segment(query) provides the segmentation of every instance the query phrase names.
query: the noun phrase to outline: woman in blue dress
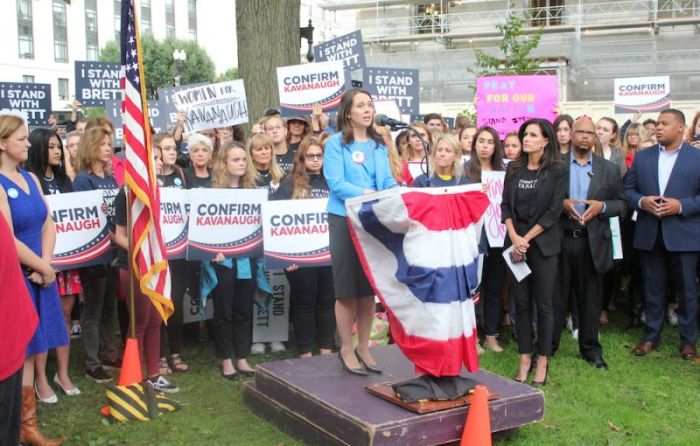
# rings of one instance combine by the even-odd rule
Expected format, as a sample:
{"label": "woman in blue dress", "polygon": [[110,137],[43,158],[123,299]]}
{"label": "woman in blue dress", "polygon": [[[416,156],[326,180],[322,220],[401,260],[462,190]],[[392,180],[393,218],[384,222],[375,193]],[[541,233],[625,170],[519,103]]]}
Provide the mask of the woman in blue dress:
{"label": "woman in blue dress", "polygon": [[[67,345],[69,341],[67,330],[64,322],[56,280],[56,274],[51,264],[56,235],[54,226],[37,177],[18,167],[27,160],[29,145],[27,124],[19,117],[5,116],[0,123],[0,136],[10,134],[0,140],[0,212],[13,230],[18,253],[25,275],[25,281],[39,317],[39,325],[27,348],[22,381],[23,386],[32,386],[34,382],[34,373],[35,363],[40,355],[46,355],[48,349]],[[40,434],[36,428],[35,410],[30,413],[23,407],[22,441],[34,444]],[[60,444],[60,442],[40,444]]]}

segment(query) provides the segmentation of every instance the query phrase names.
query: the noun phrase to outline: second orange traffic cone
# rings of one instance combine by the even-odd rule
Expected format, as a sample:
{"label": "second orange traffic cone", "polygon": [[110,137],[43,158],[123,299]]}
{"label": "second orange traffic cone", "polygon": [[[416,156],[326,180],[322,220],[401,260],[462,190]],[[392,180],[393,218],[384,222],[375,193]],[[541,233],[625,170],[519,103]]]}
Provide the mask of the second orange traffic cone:
{"label": "second orange traffic cone", "polygon": [[492,444],[489,409],[488,404],[488,391],[486,387],[482,385],[477,385],[474,389],[461,440],[460,446],[491,446]]}

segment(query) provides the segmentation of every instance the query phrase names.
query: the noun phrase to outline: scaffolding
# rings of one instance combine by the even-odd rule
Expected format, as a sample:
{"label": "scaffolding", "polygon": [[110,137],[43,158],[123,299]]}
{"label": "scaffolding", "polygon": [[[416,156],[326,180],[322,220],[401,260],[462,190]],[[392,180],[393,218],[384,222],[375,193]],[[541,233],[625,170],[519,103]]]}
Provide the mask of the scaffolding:
{"label": "scaffolding", "polygon": [[362,30],[369,65],[420,69],[421,80],[421,100],[428,102],[449,102],[470,100],[475,77],[466,70],[475,64],[473,49],[478,48],[490,54],[499,55],[497,47],[502,35],[495,25],[504,23],[511,12],[525,19],[525,35],[543,31],[541,43],[533,55],[545,61],[542,68],[559,76],[562,100],[610,100],[614,78],[664,74],[672,75],[672,94],[675,99],[697,99],[700,88],[700,0],[629,0],[617,2],[546,0],[521,1],[514,6],[503,0],[427,1],[361,0],[342,1],[328,1],[317,4],[332,15],[337,11],[355,11],[356,21],[336,24],[338,35],[358,28]]}

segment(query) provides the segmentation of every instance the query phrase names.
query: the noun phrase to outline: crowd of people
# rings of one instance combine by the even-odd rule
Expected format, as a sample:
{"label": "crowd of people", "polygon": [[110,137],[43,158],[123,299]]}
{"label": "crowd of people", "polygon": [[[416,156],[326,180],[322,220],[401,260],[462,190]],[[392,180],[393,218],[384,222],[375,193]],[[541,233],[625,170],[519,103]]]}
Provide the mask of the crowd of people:
{"label": "crowd of people", "polygon": [[[372,96],[361,88],[345,92],[334,124],[318,105],[309,116],[282,117],[277,109],[267,109],[246,138],[243,126],[212,129],[186,135],[183,112],[171,132],[152,135],[152,148],[159,186],[177,188],[266,189],[271,200],[327,198],[331,267],[305,268],[290,264],[284,271],[290,286],[292,340],[300,357],[337,352],[343,370],[356,376],[383,372],[368,346],[377,306],[349,232],[344,201],[387,188],[445,186],[482,183],[482,172],[504,171],[505,179],[501,208],[506,234],[504,247],[491,246],[482,235],[483,271],[478,299],[484,346],[480,351],[503,352],[501,334],[510,325],[520,357],[515,380],[542,386],[567,324],[578,341],[581,356],[594,367],[607,369],[598,337],[599,327],[608,323],[608,311],[616,311],[621,281],[627,282],[631,327],[645,327],[643,340],[632,352],[640,357],[657,347],[665,319],[680,325],[680,355],[686,359],[696,358],[698,253],[700,246],[700,112],[688,126],[682,113],[673,109],[640,123],[640,113],[620,127],[614,119],[559,116],[552,122],[532,118],[502,140],[495,128],[475,126],[462,116],[451,130],[440,114],[430,114],[393,137],[389,128],[376,125]],[[129,282],[126,196],[123,189],[124,155],[113,147],[115,128],[107,118],[86,119],[77,113],[64,140],[52,129],[35,128],[30,133],[22,116],[0,115],[0,238],[2,283],[7,289],[0,299],[0,442],[58,445],[63,439],[48,440],[40,432],[36,418],[36,401],[52,405],[58,401],[57,389],[70,398],[82,393],[70,377],[70,336],[78,320],[85,352],[84,376],[100,384],[114,380],[110,371],[121,367],[120,340],[115,334],[115,319],[124,340],[128,329],[128,312],[132,310],[147,383],[160,392],[178,392],[171,374],[190,370],[182,354],[184,295],[211,297],[214,307],[213,319],[207,324],[222,377],[230,380],[256,375],[248,355],[266,350],[265,344],[252,344],[254,295],[270,291],[260,258],[228,258],[220,253],[209,261],[170,260],[174,311],[166,327],[146,296],[137,289],[133,308],[127,308],[126,290]],[[51,264],[56,235],[45,195],[101,190],[114,246],[114,261],[101,265],[56,272]],[[611,217],[620,220],[624,259],[614,261]],[[516,280],[507,265],[526,262],[532,273],[521,281]],[[47,361],[49,349],[55,349],[56,373],[49,379]],[[286,348],[279,341],[271,346],[273,352]]]}

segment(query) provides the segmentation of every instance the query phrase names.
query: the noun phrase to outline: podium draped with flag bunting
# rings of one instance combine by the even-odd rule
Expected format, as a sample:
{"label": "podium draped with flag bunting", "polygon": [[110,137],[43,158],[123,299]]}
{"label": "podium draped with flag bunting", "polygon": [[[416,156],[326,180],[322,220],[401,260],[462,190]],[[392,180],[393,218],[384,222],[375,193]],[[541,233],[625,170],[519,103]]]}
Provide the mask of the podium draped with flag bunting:
{"label": "podium draped with flag bunting", "polygon": [[418,373],[427,373],[434,376],[455,376],[460,374],[463,364],[470,373],[478,370],[476,319],[472,297],[479,284],[479,240],[483,225],[482,218],[489,204],[488,197],[481,192],[481,184],[443,188],[409,189],[393,189],[345,201],[352,237],[365,273],[389,316],[392,336],[406,357],[413,362]]}

